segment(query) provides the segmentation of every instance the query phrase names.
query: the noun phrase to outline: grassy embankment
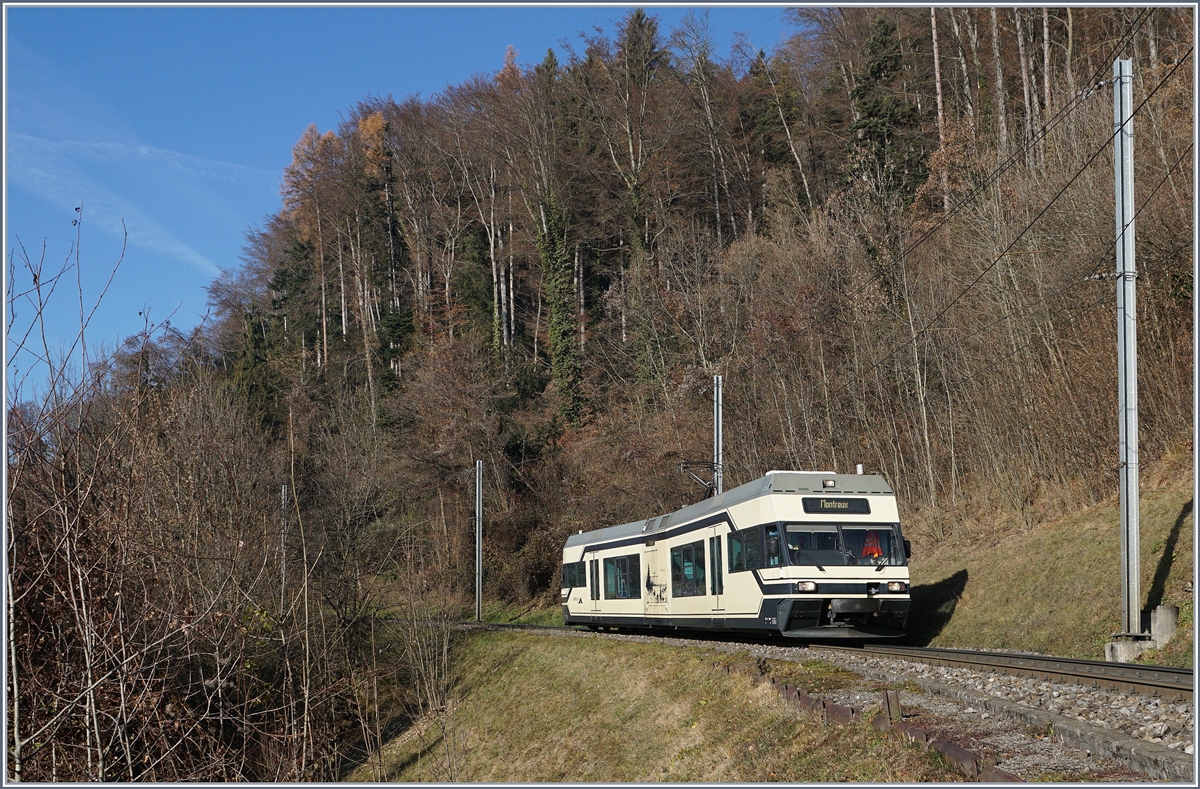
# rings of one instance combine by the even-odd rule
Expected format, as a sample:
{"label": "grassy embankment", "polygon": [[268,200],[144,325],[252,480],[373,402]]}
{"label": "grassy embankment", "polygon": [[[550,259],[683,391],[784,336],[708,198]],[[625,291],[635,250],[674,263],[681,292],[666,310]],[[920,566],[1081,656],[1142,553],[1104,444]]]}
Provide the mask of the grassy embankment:
{"label": "grassy embankment", "polygon": [[[968,533],[918,552],[912,559],[913,611],[909,623],[912,643],[934,646],[1020,649],[1086,659],[1104,659],[1104,645],[1121,627],[1120,515],[1115,497],[1059,520],[1043,523],[984,542]],[[1191,457],[1178,455],[1144,470],[1142,479],[1140,529],[1142,600],[1151,608],[1161,603],[1179,606],[1178,633],[1166,649],[1145,653],[1142,660],[1163,665],[1193,665],[1194,593],[1190,588],[1194,564],[1194,528]]]}
{"label": "grassy embankment", "polygon": [[[786,703],[768,684],[754,685],[745,673],[726,674],[711,663],[751,667],[752,659],[690,648],[582,637],[550,637],[517,633],[474,633],[460,641],[452,711],[444,727],[436,720],[418,724],[384,748],[382,780],[651,782],[656,781],[954,781],[959,777],[937,754],[887,738],[869,727],[869,714],[848,726],[825,726]],[[817,662],[788,668],[788,678],[819,694],[852,678],[833,666]],[[349,780],[375,780],[369,765],[351,775]]]}
{"label": "grassy embankment", "polygon": [[[561,626],[564,622],[560,606],[547,607],[541,599],[523,606],[495,601],[485,601],[482,608],[482,621],[501,624],[517,624]],[[469,616],[473,617],[473,610]]]}

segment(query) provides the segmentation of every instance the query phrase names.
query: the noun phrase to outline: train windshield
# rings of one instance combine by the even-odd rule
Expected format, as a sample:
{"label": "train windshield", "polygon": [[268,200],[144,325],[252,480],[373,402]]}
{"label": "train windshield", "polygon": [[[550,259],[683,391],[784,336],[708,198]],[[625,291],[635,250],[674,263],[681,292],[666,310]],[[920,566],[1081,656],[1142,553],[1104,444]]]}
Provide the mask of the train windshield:
{"label": "train windshield", "polygon": [[903,543],[897,524],[843,524],[791,523],[785,525],[786,540],[789,565],[798,566],[827,565],[839,566],[856,565],[888,566],[903,566],[905,562]]}

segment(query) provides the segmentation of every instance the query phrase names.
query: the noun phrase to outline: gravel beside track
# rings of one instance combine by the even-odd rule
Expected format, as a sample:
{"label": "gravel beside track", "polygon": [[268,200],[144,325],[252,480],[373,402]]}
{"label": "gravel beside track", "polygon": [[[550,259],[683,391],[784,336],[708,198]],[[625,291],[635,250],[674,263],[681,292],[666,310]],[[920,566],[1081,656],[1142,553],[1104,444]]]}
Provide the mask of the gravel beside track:
{"label": "gravel beside track", "polygon": [[869,678],[850,688],[822,693],[825,699],[860,711],[883,707],[878,682],[909,682],[909,689],[901,690],[900,699],[905,718],[926,729],[932,736],[946,739],[996,762],[997,767],[1031,781],[1052,774],[1086,782],[1194,781],[1194,704],[959,668],[944,667],[850,651],[768,644],[741,644],[719,641],[619,633],[594,633],[565,628],[529,628],[538,634],[672,643],[777,660],[803,662],[821,659]]}
{"label": "gravel beside track", "polygon": [[[1019,724],[1034,740],[1058,743],[1063,766],[1045,771],[1069,772],[1080,754],[1097,761],[1097,769],[1106,770],[1102,763],[1116,758],[1129,767],[1158,779],[1191,783],[1195,774],[1193,750],[1194,713],[1191,702],[1178,702],[965,669],[934,666],[917,662],[812,648],[808,657],[781,658],[805,660],[819,657],[871,678],[887,681],[911,681],[946,704],[956,704],[960,711],[959,722],[967,728],[989,722],[1002,727],[997,718],[1007,719],[1007,725]],[[1014,761],[1002,760],[998,766],[1030,780],[1023,764],[1042,765],[1047,754],[1038,755],[1039,747],[1030,742],[1031,750]],[[988,754],[986,745],[973,749]],[[1176,735],[1166,742],[1160,734]],[[1138,780],[1113,777],[1104,780]]]}

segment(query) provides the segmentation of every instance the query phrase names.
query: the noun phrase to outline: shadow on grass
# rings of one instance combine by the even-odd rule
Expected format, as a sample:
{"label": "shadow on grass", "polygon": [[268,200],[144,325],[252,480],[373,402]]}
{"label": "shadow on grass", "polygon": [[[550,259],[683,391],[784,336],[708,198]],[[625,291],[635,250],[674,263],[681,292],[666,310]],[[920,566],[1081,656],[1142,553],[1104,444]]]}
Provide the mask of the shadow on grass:
{"label": "shadow on grass", "polygon": [[941,632],[951,619],[958,601],[962,594],[968,581],[968,573],[966,569],[962,569],[943,580],[935,583],[915,586],[911,589],[910,613],[907,624],[907,634],[901,643],[914,646],[926,646]]}
{"label": "shadow on grass", "polygon": [[[348,747],[339,760],[338,767],[338,774],[342,780],[346,780],[351,773],[359,767],[365,764],[372,755],[365,750],[360,737]],[[382,727],[381,736],[382,743],[386,744],[416,723],[416,717],[408,713],[403,713],[392,718]]]}
{"label": "shadow on grass", "polygon": [[[442,741],[442,737],[438,734],[432,741],[419,748],[402,761],[387,767],[384,781],[395,781],[397,776],[420,760],[430,758],[434,750]],[[435,776],[441,773],[440,769],[434,771]],[[426,776],[422,780],[429,781],[432,777]],[[440,767],[439,763],[435,763],[435,767]]]}
{"label": "shadow on grass", "polygon": [[1175,550],[1182,528],[1188,516],[1192,513],[1194,500],[1189,500],[1184,505],[1164,544],[1163,550],[1147,597],[1146,610],[1152,610],[1161,604],[1168,576],[1173,563]]}

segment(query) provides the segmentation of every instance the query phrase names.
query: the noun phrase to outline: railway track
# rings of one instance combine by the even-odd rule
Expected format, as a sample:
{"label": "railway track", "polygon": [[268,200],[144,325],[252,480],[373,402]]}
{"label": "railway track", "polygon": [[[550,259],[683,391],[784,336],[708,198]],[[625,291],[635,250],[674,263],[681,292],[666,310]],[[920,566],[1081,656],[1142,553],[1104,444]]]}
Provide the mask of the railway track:
{"label": "railway track", "polygon": [[[1193,701],[1193,671],[1189,669],[1041,656],[1035,655],[958,649],[902,647],[868,645],[849,649],[855,652],[919,661],[936,665],[962,667],[1008,675],[1045,679],[1057,682],[1137,693],[1146,696]],[[824,649],[847,649],[835,645]]]}
{"label": "railway track", "polygon": [[[1081,769],[1077,758],[1108,758],[1157,778],[1193,784],[1193,672],[1186,669],[973,650],[820,643],[726,632],[664,631],[631,627],[610,635],[694,646],[709,644],[718,651],[748,652],[761,658],[806,662],[816,656],[871,679],[865,700],[861,689],[845,692],[832,703],[856,709],[874,704],[879,681],[891,683],[910,680],[918,686],[913,702],[933,723],[938,737],[949,742],[991,742],[1007,755],[1044,769]],[[522,630],[552,636],[595,636],[584,627],[473,624],[462,627],[501,630]],[[1054,732],[1056,741],[1081,749],[1078,754],[1038,745],[1013,736],[1013,726],[1023,726],[1030,730]],[[939,666],[929,671],[911,664],[917,662]]]}
{"label": "railway track", "polygon": [[[935,665],[961,667],[1007,675],[1044,679],[1056,682],[1137,693],[1144,696],[1193,701],[1193,673],[1191,669],[1062,658],[1026,654],[942,648],[927,648],[873,645],[857,646],[796,643],[825,650],[878,655],[882,657],[923,662]],[[729,642],[728,634],[712,639],[712,634],[680,633],[669,636],[649,630],[633,630],[640,634],[669,637],[706,638]],[[568,628],[551,626],[511,625],[483,625],[500,629],[514,628],[555,631],[586,631],[586,628]],[[775,640],[752,640],[746,645],[780,644]]]}

